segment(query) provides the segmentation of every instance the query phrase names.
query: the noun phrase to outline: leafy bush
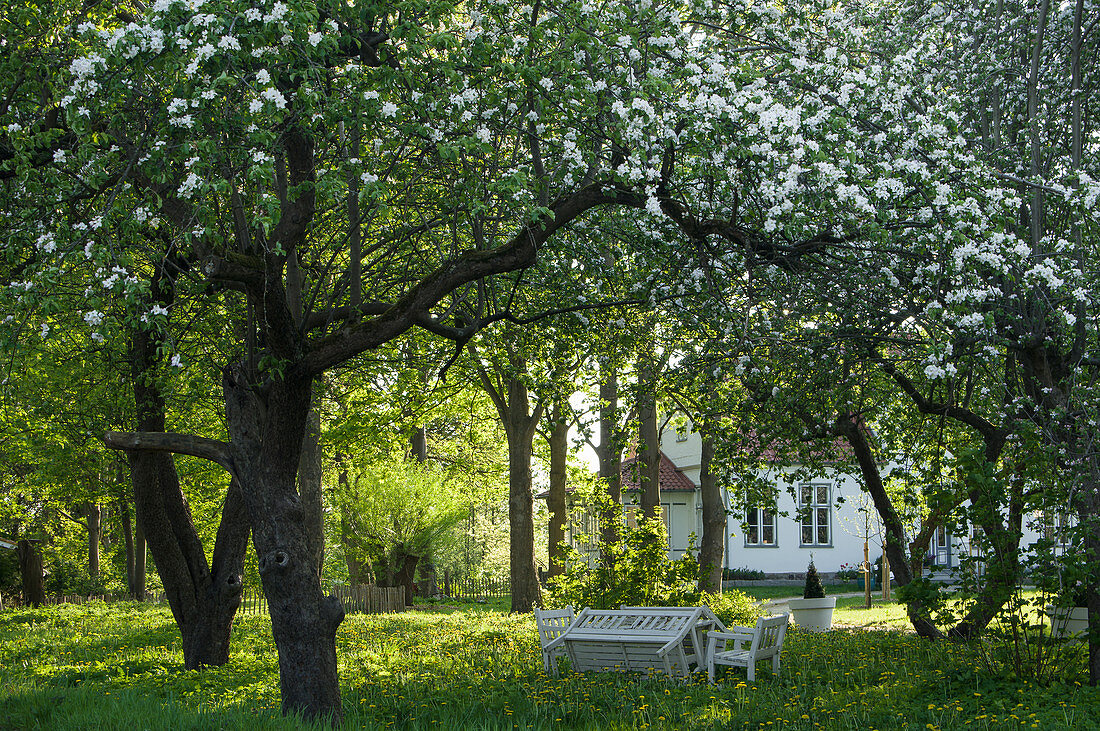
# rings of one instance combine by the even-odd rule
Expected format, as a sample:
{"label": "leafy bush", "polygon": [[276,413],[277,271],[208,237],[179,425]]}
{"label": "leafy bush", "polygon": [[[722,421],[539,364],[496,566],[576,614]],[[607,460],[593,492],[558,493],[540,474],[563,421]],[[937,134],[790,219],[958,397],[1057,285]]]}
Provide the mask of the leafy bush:
{"label": "leafy bush", "polygon": [[[601,534],[596,542],[598,550],[594,556],[571,549],[568,559],[566,573],[551,580],[547,600],[547,605],[603,608],[618,608],[621,604],[647,606],[691,606],[698,601],[697,585],[699,568],[690,550],[680,559],[673,561],[667,557],[667,532],[661,518],[639,518],[636,527],[622,525],[615,540],[607,542]],[[598,494],[592,500],[597,514],[604,515],[618,509],[605,494]]]}
{"label": "leafy bush", "polygon": [[803,594],[803,598],[809,599],[816,598],[825,598],[825,592],[813,561],[811,557],[806,574]]}
{"label": "leafy bush", "polygon": [[592,557],[573,551],[569,558],[567,572],[551,581],[548,604],[559,606],[570,604],[581,607],[616,608],[621,605],[666,606],[693,604],[697,596],[698,565],[689,554],[674,562],[667,557],[667,540],[663,522],[659,519],[640,519],[637,527],[624,529],[620,539],[611,543],[599,542],[600,555]]}
{"label": "leafy bush", "polygon": [[697,605],[709,607],[720,620],[728,626],[753,626],[762,612],[753,598],[744,592],[733,589],[717,593],[704,593],[700,595]]}
{"label": "leafy bush", "polygon": [[741,568],[727,568],[723,569],[723,580],[760,580],[765,579],[765,575],[763,571],[745,567]]}

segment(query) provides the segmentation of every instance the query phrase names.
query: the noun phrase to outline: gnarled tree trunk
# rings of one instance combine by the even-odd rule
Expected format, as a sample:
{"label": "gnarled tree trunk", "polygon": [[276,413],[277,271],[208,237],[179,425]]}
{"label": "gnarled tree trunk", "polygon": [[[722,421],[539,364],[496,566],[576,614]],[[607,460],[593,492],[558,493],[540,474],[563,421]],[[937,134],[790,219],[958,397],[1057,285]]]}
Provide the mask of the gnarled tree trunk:
{"label": "gnarled tree trunk", "polygon": [[700,493],[702,512],[702,534],[699,547],[698,562],[700,569],[698,587],[701,592],[721,592],[724,556],[726,524],[726,514],[724,502],[717,480],[711,469],[715,450],[714,437],[705,423],[702,427],[702,443],[700,467]]}
{"label": "gnarled tree trunk", "polygon": [[16,552],[20,568],[24,602],[35,607],[40,606],[46,602],[44,583],[43,559],[36,545],[37,541],[30,539],[20,539],[16,545]]}
{"label": "gnarled tree trunk", "polygon": [[568,435],[569,426],[564,417],[565,405],[560,401],[555,404],[553,411],[548,442],[550,454],[549,485],[547,500],[549,512],[548,544],[549,572],[550,578],[563,574],[565,567],[565,529],[567,517],[567,481]]}
{"label": "gnarled tree trunk", "polygon": [[[602,543],[609,545],[616,543],[621,535],[622,477],[622,440],[618,420],[619,395],[618,390],[618,374],[615,364],[608,357],[601,365],[599,391],[599,419],[600,443],[596,451],[600,477],[606,487],[611,506],[607,512],[598,516]],[[609,561],[611,557],[603,556],[600,560]]]}
{"label": "gnarled tree trunk", "polygon": [[296,488],[305,427],[310,409],[312,379],[288,373],[256,389],[247,382],[242,369],[227,371],[223,380],[233,453],[227,461],[241,483],[241,493],[249,515],[262,585],[268,603],[273,635],[278,649],[283,712],[298,712],[309,718],[326,718],[337,722],[342,716],[335,647],[335,633],[345,614],[340,599],[323,595],[318,576],[315,547],[320,538],[321,525],[310,517]]}
{"label": "gnarled tree trunk", "polygon": [[[232,621],[241,600],[243,560],[249,529],[238,483],[232,481],[224,503],[212,559],[209,563],[193,522],[187,499],[181,488],[172,454],[134,449],[130,454],[131,478],[137,523],[151,550],[164,587],[166,597],[182,636],[185,668],[224,665],[228,660]],[[165,405],[154,375],[157,342],[144,330],[133,335],[133,374],[138,431],[163,433],[165,425]],[[132,592],[144,594],[144,567],[135,562]]]}

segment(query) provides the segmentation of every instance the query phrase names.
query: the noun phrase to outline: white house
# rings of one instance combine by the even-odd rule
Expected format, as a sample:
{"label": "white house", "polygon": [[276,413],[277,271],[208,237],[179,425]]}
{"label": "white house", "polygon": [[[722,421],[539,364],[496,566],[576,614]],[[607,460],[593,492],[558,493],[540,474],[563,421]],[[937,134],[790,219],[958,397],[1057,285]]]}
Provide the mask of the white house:
{"label": "white house", "polygon": [[[804,572],[812,556],[818,571],[830,573],[863,562],[865,540],[868,544],[871,561],[881,555],[882,536],[874,508],[861,488],[862,478],[855,465],[839,463],[807,479],[795,476],[797,465],[762,471],[761,476],[776,482],[776,504],[745,507],[727,492],[723,494],[728,513],[723,567],[756,569],[767,575],[781,577]],[[665,429],[661,435],[662,465],[661,469],[662,505],[670,538],[670,557],[680,557],[688,547],[691,533],[702,535],[702,508],[699,490],[701,435],[685,429]],[[970,534],[953,535],[941,527],[932,539],[927,560],[934,570],[955,568],[971,553]],[[1066,552],[1064,524],[1069,524],[1065,512],[1051,511],[1046,515],[1033,515],[1026,519],[1020,545],[1025,551],[1041,536],[1055,540],[1058,552]],[[624,468],[624,484],[630,472]]]}
{"label": "white house", "polygon": [[[881,530],[873,507],[861,487],[861,477],[855,465],[840,463],[806,479],[796,475],[799,465],[768,469],[762,467],[761,476],[776,482],[776,504],[744,507],[740,496],[722,495],[727,509],[723,568],[750,568],[779,579],[803,574],[812,557],[818,572],[833,573],[844,567],[856,567],[863,561],[866,540],[872,562],[881,555]],[[694,533],[697,547],[702,531],[702,504],[699,490],[701,435],[687,429],[662,430],[660,477],[662,511],[669,537],[669,557],[678,558],[688,550]],[[940,527],[930,544],[928,560],[934,569],[953,569],[971,552],[970,535],[955,536]],[[1025,525],[1021,546],[1026,548],[1039,537],[1034,528],[1037,523],[1047,537],[1065,536],[1057,516],[1064,514],[1054,513],[1055,518],[1036,516]],[[636,494],[635,457],[624,461],[622,472],[625,519],[630,522],[634,513],[631,504]],[[594,524],[570,525],[575,534],[593,535]]]}
{"label": "white house", "polygon": [[[804,572],[812,556],[818,571],[835,572],[844,564],[855,565],[863,560],[865,514],[858,511],[861,494],[859,476],[834,468],[806,480],[791,478],[796,466],[790,466],[764,474],[778,483],[776,504],[744,508],[726,492],[724,499],[728,510],[724,567],[756,569],[770,575],[784,576]],[[662,488],[662,502],[665,507],[670,537],[670,555],[677,558],[687,548],[689,533],[702,534],[702,509],[699,491],[687,492],[681,489],[668,493]],[[683,430],[665,430],[662,434],[661,453],[694,486],[699,484],[701,445],[700,434]],[[880,554],[872,525],[871,559]]]}

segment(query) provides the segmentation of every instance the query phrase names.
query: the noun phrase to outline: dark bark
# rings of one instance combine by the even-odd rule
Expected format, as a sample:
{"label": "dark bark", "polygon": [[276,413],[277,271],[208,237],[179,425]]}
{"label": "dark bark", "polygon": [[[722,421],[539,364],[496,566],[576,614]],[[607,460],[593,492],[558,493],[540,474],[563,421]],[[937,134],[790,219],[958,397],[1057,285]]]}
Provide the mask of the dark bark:
{"label": "dark bark", "polygon": [[123,535],[126,558],[126,574],[128,595],[135,601],[145,601],[146,546],[143,532],[139,526],[135,526],[130,513],[130,507],[126,502],[120,501],[119,510],[122,523]]}
{"label": "dark bark", "polygon": [[280,682],[283,713],[299,713],[308,718],[338,722],[342,717],[334,635],[345,614],[339,598],[323,596],[315,563],[316,524],[307,521],[306,510],[295,486],[303,439],[310,407],[312,379],[289,372],[257,389],[249,384],[241,370],[226,370],[224,386],[230,433],[235,451],[233,470],[241,484],[241,493],[249,515],[262,585],[268,603],[273,635],[279,652]]}
{"label": "dark bark", "polygon": [[403,587],[405,591],[405,606],[413,606],[416,593],[415,577],[416,569],[421,557],[400,550],[396,558],[394,585]]}
{"label": "dark bark", "polygon": [[[837,422],[838,431],[848,441],[858,462],[864,482],[864,488],[870,495],[884,527],[885,537],[884,551],[888,559],[896,581],[899,587],[908,586],[913,580],[912,568],[907,556],[904,526],[885,488],[864,429],[850,415],[843,415]],[[941,639],[945,636],[932,620],[928,609],[918,596],[906,602],[907,616],[920,637]]]}
{"label": "dark bark", "polygon": [[307,421],[298,473],[298,491],[301,498],[307,521],[311,524],[310,535],[310,554],[315,565],[319,582],[322,574],[324,559],[323,509],[322,494],[322,452],[320,444],[320,418],[319,407],[310,408]]}
{"label": "dark bark", "polygon": [[[516,375],[507,375],[499,387],[479,363],[477,369],[483,388],[494,403],[506,434],[509,454],[509,507],[511,612],[528,613],[540,601],[541,589],[534,560],[534,523],[531,462],[533,454],[533,442],[536,429],[544,409],[541,403],[530,409],[530,394],[523,380]],[[515,374],[526,373],[526,360],[516,352],[508,354],[510,371]]]}
{"label": "dark bark", "polygon": [[[966,640],[979,636],[1009,599],[1017,586],[1020,570],[1018,552],[1022,521],[1022,496],[1017,486],[1010,490],[1006,516],[1002,520],[999,496],[987,494],[974,488],[967,495],[975,511],[974,521],[982,530],[992,549],[986,560],[985,582],[964,617],[945,632],[934,624],[919,592],[910,592],[906,604],[909,618],[919,636],[939,639],[945,637]],[[927,544],[911,544],[908,557],[903,526],[885,489],[865,431],[854,416],[844,415],[837,421],[837,430],[849,443],[860,467],[865,486],[883,523],[886,541],[884,549],[898,587],[906,587],[919,577],[919,563],[927,548]],[[986,458],[996,461],[1006,440],[1000,430],[992,429],[986,441]],[[922,532],[925,542],[930,538],[932,531]]]}
{"label": "dark bark", "polygon": [[102,506],[96,502],[91,502],[84,505],[82,511],[88,535],[87,539],[88,555],[88,568],[89,576],[96,580],[100,575],[102,528]]}
{"label": "dark bark", "polygon": [[618,419],[619,396],[618,391],[618,374],[615,366],[609,358],[601,364],[599,395],[600,444],[596,450],[599,468],[599,475],[606,487],[611,506],[605,514],[599,516],[602,543],[609,545],[617,543],[620,535],[622,495],[622,442]]}
{"label": "dark bark", "polygon": [[[225,499],[211,564],[207,562],[206,555],[194,525],[187,500],[181,488],[172,454],[138,448],[130,453],[131,474],[137,523],[147,540],[163,584],[166,597],[182,636],[185,668],[224,665],[228,660],[232,619],[241,601],[243,559],[249,528],[240,498],[239,486],[233,481]],[[146,330],[133,334],[132,357],[137,426],[142,432],[163,433],[165,422],[164,400],[157,387],[154,373],[157,344]],[[139,572],[136,560],[134,590],[144,592],[144,570]]]}
{"label": "dark bark", "polygon": [[414,429],[410,442],[411,453],[414,460],[422,464],[427,462],[427,429],[423,426],[419,426]]}
{"label": "dark bark", "polygon": [[133,592],[135,564],[135,552],[133,525],[128,505],[123,502],[120,506],[120,515],[121,521],[125,554],[126,570],[127,590],[131,598],[137,599]]}
{"label": "dark bark", "polygon": [[32,539],[20,539],[16,545],[16,552],[21,574],[24,603],[37,607],[46,602],[44,582],[43,560],[37,545],[37,541]]}
{"label": "dark bark", "polygon": [[[342,718],[334,638],[344,613],[339,599],[322,597],[310,548],[314,539],[295,485],[313,378],[416,327],[464,342],[487,322],[483,320],[463,326],[448,325],[433,315],[433,308],[458,288],[493,275],[525,269],[535,263],[539,247],[570,222],[594,207],[608,204],[642,206],[645,198],[613,184],[593,183],[551,202],[537,220],[526,223],[511,239],[496,248],[468,250],[449,259],[413,284],[392,303],[372,303],[370,315],[362,305],[339,330],[307,342],[290,306],[284,276],[287,263],[305,241],[316,212],[314,141],[292,114],[280,129],[280,159],[286,175],[276,175],[275,186],[281,207],[277,224],[258,235],[242,214],[232,220],[238,248],[252,247],[253,251],[230,252],[251,257],[247,263],[216,254],[200,236],[191,240],[192,253],[202,259],[200,270],[210,280],[247,293],[249,312],[255,312],[256,338],[245,338],[251,347],[246,360],[257,365],[261,354],[280,362],[279,378],[249,383],[242,373],[226,374],[227,412],[232,412],[231,400],[256,410],[258,429],[243,443],[230,415],[231,445],[207,439],[145,433],[109,436],[110,445],[140,452],[168,451],[195,454],[222,464],[238,480],[249,520],[280,659],[280,679],[284,711],[337,722]],[[171,183],[159,183],[134,175],[138,185],[160,196],[163,216],[182,230],[190,230],[196,217],[190,202],[174,194]],[[531,584],[536,590],[532,539],[524,564],[513,570],[513,606],[531,606]],[[515,500],[516,509],[531,505],[528,464],[525,496]],[[511,538],[533,533],[521,527]]]}
{"label": "dark bark", "polygon": [[702,509],[702,534],[699,547],[698,560],[700,570],[698,587],[701,592],[721,592],[726,526],[727,522],[725,507],[718,481],[712,470],[715,447],[714,437],[706,423],[701,428],[702,440],[700,471],[700,494]]}
{"label": "dark bark", "polygon": [[569,426],[564,417],[565,405],[560,401],[555,404],[553,411],[548,442],[550,454],[549,485],[547,500],[549,513],[548,544],[549,574],[551,578],[564,573],[565,566],[566,540],[565,529],[567,518],[567,480],[568,434]]}
{"label": "dark bark", "polygon": [[510,569],[511,573],[511,612],[529,613],[540,600],[541,591],[534,559],[534,529],[531,460],[534,428],[525,429],[508,429],[509,457]]}
{"label": "dark bark", "polygon": [[648,350],[639,357],[639,369],[638,412],[640,441],[638,455],[636,463],[641,513],[648,518],[660,517],[661,501],[659,479],[660,455],[656,386],[657,375],[654,360],[654,354]]}
{"label": "dark bark", "polygon": [[138,601],[146,601],[147,563],[147,544],[143,528],[140,523],[135,521],[134,540],[134,558],[132,579],[128,586],[131,596]]}

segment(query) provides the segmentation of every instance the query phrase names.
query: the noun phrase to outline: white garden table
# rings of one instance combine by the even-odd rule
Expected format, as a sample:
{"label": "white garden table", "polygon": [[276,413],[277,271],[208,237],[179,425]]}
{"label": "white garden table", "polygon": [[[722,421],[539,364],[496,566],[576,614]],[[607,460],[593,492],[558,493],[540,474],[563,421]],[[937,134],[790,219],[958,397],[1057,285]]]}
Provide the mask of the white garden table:
{"label": "white garden table", "polygon": [[724,626],[708,607],[625,607],[615,610],[585,608],[566,630],[545,648],[549,651],[563,646],[575,671],[603,671],[644,672],[654,669],[663,670],[671,677],[688,678],[693,668],[705,664],[703,633],[708,629],[725,630]]}

